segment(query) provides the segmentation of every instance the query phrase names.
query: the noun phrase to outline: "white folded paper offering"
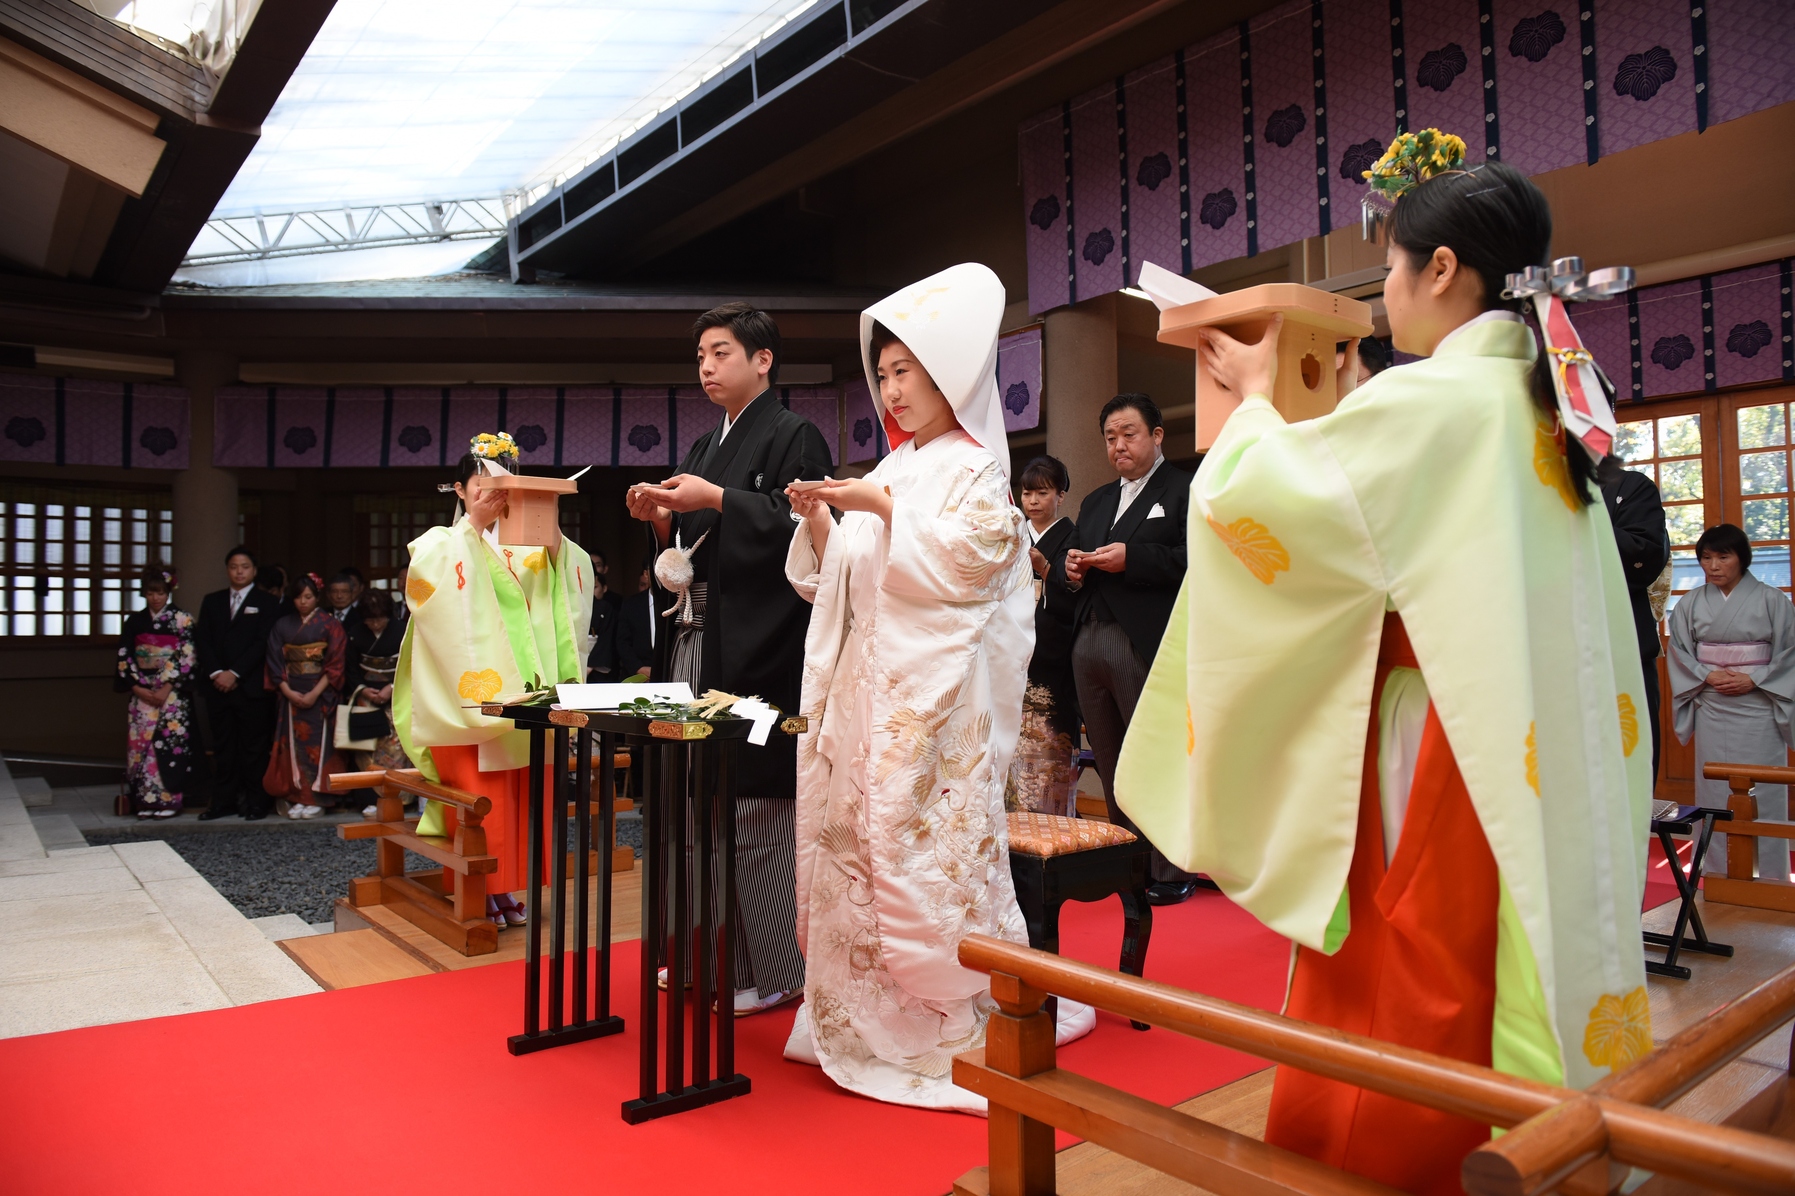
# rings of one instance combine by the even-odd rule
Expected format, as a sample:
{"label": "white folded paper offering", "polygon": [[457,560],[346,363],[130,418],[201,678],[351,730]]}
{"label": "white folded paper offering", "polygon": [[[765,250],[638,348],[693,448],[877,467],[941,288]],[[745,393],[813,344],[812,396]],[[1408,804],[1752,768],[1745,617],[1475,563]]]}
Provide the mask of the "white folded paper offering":
{"label": "white folded paper offering", "polygon": [[572,710],[615,710],[622,704],[640,698],[647,698],[672,702],[687,703],[694,701],[694,695],[689,685],[682,682],[665,683],[645,682],[634,683],[559,684],[556,688],[558,702],[564,708]]}

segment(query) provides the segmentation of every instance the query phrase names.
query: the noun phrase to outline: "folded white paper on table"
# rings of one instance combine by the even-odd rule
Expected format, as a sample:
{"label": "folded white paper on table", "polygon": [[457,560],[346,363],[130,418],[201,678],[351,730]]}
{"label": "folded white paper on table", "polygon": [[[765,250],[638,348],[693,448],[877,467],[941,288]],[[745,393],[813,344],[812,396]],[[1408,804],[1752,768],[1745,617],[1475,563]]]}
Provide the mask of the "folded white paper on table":
{"label": "folded white paper on table", "polygon": [[695,700],[690,685],[682,682],[660,683],[648,682],[644,683],[564,683],[556,686],[558,703],[566,709],[586,711],[597,710],[615,710],[622,704],[640,698],[646,698],[671,702],[690,703]]}
{"label": "folded white paper on table", "polygon": [[1216,297],[1217,293],[1202,285],[1150,262],[1144,262],[1138,278],[1139,289],[1145,293],[1161,311]]}
{"label": "folded white paper on table", "polygon": [[744,699],[735,703],[730,712],[741,717],[753,719],[753,723],[748,736],[748,742],[755,745],[764,746],[768,741],[770,731],[778,715],[778,711],[764,702],[757,699]]}

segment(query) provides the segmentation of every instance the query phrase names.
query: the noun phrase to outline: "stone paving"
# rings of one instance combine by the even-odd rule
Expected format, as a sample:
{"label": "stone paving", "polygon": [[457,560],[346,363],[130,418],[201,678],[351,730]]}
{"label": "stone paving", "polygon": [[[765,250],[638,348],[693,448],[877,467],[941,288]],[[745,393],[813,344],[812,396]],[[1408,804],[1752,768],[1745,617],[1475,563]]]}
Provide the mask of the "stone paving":
{"label": "stone paving", "polygon": [[270,940],[292,926],[264,927],[247,919],[164,841],[149,839],[106,846],[87,846],[71,814],[49,806],[30,813],[4,764],[0,762],[0,1038],[238,1005],[318,991],[318,986]]}

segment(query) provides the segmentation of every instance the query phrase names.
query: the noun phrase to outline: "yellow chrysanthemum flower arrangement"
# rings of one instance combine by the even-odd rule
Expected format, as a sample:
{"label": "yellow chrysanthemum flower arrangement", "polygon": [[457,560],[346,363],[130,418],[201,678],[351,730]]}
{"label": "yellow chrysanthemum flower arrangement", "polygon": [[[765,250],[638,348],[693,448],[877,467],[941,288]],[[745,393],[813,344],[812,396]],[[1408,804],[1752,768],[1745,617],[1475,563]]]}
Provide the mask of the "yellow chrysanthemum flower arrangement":
{"label": "yellow chrysanthemum flower arrangement", "polygon": [[520,448],[506,431],[495,434],[489,433],[482,433],[470,439],[470,453],[489,460],[504,458],[516,461],[520,456]]}
{"label": "yellow chrysanthemum flower arrangement", "polygon": [[1382,158],[1363,174],[1374,191],[1393,202],[1416,185],[1440,174],[1463,168],[1466,147],[1462,138],[1429,127],[1418,132],[1401,134],[1392,141]]}

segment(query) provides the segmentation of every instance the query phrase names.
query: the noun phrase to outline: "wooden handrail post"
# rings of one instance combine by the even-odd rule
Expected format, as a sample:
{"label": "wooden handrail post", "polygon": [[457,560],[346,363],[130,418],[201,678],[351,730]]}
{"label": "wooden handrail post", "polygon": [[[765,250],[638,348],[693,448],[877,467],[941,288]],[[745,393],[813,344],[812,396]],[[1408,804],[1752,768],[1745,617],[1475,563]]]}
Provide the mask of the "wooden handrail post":
{"label": "wooden handrail post", "polygon": [[[1055,1068],[1055,1044],[1053,1019],[1041,1008],[1048,994],[1011,975],[992,972],[991,992],[1000,1009],[989,1017],[984,1060],[996,1072],[1025,1079]],[[1056,1180],[1053,1126],[1023,1116],[1014,1110],[993,1104],[989,1105],[989,1179],[991,1196],[1054,1196]]]}
{"label": "wooden handrail post", "polygon": [[1607,1147],[1608,1135],[1600,1106],[1595,1099],[1583,1095],[1551,1108],[1516,1127],[1513,1131],[1470,1152],[1461,1166],[1461,1180],[1469,1196],[1531,1196],[1554,1188],[1569,1175],[1597,1158]]}
{"label": "wooden handrail post", "polygon": [[[1749,881],[1754,878],[1757,838],[1728,833],[1726,843],[1726,874],[1729,879]],[[1734,822],[1754,822],[1757,816],[1757,804],[1754,793],[1754,783],[1751,775],[1733,774],[1728,777],[1730,792],[1728,803]]]}

